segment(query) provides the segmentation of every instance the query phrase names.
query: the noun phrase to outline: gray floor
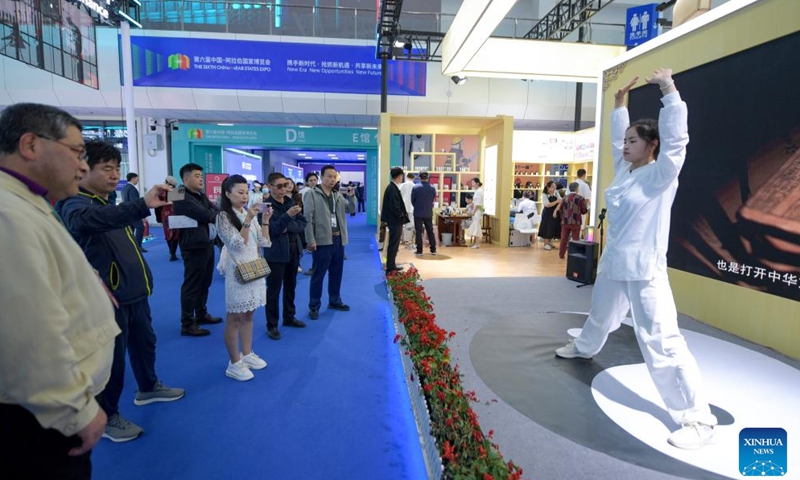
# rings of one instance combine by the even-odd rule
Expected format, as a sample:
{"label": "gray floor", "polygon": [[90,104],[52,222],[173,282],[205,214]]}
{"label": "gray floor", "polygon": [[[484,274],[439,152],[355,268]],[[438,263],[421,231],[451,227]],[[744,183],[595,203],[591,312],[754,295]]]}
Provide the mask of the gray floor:
{"label": "gray floor", "polygon": [[[575,283],[560,277],[508,278],[435,279],[423,282],[427,292],[432,297],[437,318],[442,327],[458,334],[451,341],[452,354],[464,377],[465,388],[476,392],[481,402],[474,405],[484,431],[492,430],[503,454],[525,469],[525,478],[552,479],[630,479],[723,478],[715,474],[676,460],[653,449],[633,438],[608,419],[592,401],[588,384],[598,371],[614,365],[642,362],[631,329],[624,327],[613,334],[602,354],[591,361],[558,361],[551,352],[570,338],[564,333],[569,328],[582,326],[584,316],[552,312],[584,312],[589,310],[592,287],[577,288]],[[681,315],[679,322],[681,327],[749,348],[800,370],[800,363]],[[713,406],[722,426],[732,421],[728,413]]]}

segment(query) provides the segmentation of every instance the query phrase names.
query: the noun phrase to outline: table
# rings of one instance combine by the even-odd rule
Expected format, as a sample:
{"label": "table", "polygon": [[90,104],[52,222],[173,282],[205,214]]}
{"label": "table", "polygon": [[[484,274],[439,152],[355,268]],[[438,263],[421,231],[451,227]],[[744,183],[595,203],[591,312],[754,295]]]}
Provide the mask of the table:
{"label": "table", "polygon": [[437,225],[440,235],[443,233],[451,233],[453,241],[452,241],[451,246],[456,246],[467,247],[463,237],[463,230],[460,223],[464,220],[471,219],[472,215],[460,214],[455,214],[446,216],[438,215]]}

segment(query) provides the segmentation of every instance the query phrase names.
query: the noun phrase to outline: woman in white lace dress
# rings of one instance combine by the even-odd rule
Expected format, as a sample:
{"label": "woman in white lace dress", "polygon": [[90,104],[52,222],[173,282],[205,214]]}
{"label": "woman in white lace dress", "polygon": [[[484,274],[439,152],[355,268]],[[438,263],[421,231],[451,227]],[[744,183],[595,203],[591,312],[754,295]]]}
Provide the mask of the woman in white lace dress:
{"label": "woman in white lace dress", "polygon": [[[256,308],[266,305],[266,283],[264,278],[243,284],[236,281],[235,272],[237,263],[244,263],[258,258],[260,248],[271,246],[268,229],[262,229],[257,219],[257,214],[262,211],[262,203],[257,203],[247,208],[249,198],[246,178],[235,174],[223,181],[223,194],[221,198],[221,211],[216,222],[220,237],[225,243],[217,269],[225,276],[226,320],[224,339],[230,359],[225,375],[242,382],[253,378],[252,370],[264,369],[268,364],[252,351],[253,325],[253,315]],[[269,207],[263,214],[263,220],[267,224],[273,212]]]}

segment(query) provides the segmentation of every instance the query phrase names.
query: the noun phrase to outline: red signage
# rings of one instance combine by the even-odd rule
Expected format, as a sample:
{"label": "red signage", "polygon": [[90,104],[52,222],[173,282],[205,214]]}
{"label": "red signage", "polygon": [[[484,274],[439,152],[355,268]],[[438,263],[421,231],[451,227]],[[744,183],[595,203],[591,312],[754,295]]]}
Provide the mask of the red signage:
{"label": "red signage", "polygon": [[218,199],[222,194],[222,184],[229,174],[223,173],[205,173],[205,188],[206,194],[212,203],[217,204]]}

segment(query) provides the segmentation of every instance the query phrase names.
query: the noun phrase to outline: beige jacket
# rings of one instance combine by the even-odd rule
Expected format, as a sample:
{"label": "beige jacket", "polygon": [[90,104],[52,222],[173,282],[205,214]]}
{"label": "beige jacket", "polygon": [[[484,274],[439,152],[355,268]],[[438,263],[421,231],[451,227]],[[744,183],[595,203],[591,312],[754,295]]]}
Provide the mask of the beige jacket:
{"label": "beige jacket", "polygon": [[21,182],[0,170],[0,307],[0,403],[19,405],[30,411],[44,428],[53,428],[70,437],[88,425],[100,409],[94,397],[103,390],[109,378],[115,337],[120,331],[115,322],[113,307],[98,278],[79,247],[54,213],[45,199],[33,193]]}

